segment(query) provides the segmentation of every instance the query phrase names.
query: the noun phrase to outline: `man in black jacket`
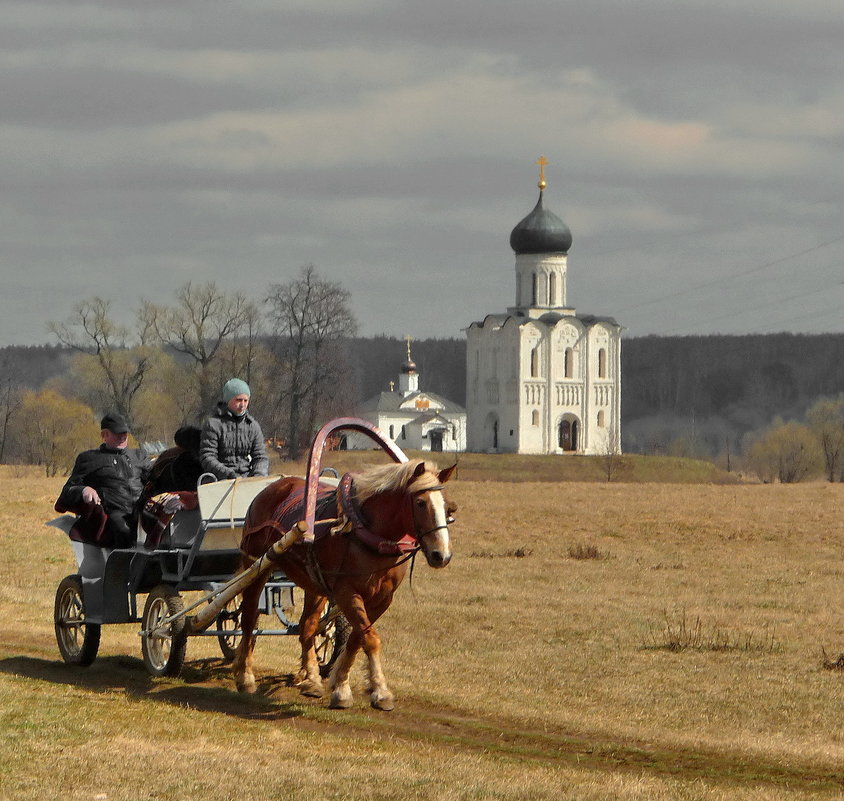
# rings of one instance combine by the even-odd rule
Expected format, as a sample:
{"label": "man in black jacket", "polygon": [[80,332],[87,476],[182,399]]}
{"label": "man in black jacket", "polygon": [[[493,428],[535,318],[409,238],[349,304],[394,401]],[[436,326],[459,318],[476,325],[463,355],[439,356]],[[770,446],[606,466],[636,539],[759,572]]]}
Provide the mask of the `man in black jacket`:
{"label": "man in black jacket", "polygon": [[78,455],[72,472],[64,486],[56,503],[57,511],[70,511],[84,516],[91,513],[93,507],[100,506],[106,515],[113,546],[118,547],[130,547],[136,540],[137,503],[151,468],[149,460],[138,451],[127,450],[129,427],[124,417],[114,413],[108,413],[101,420],[102,445],[97,449],[85,451]]}

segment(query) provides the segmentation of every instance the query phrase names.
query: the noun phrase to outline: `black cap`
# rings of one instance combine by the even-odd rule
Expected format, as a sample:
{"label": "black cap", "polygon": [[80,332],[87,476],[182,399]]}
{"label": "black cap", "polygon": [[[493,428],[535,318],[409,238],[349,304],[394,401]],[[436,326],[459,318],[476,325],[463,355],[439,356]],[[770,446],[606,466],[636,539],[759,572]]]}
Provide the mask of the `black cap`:
{"label": "black cap", "polygon": [[108,413],[101,419],[101,430],[108,430],[115,434],[129,433],[130,429],[127,422],[124,417],[116,413]]}

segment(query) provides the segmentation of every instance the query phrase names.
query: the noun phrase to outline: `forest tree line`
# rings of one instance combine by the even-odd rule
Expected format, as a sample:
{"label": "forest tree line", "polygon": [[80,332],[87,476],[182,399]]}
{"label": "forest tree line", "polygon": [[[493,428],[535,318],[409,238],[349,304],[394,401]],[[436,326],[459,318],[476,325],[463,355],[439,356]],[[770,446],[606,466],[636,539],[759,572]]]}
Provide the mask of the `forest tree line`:
{"label": "forest tree line", "polygon": [[[223,383],[231,376],[243,377],[253,388],[252,408],[268,435],[297,449],[306,446],[318,425],[334,416],[351,414],[359,403],[396,383],[408,343],[391,336],[358,337],[347,291],[306,266],[297,279],[271,287],[262,307],[209,285],[183,287],[171,308],[140,305],[136,331],[121,328],[112,321],[108,302],[95,298],[80,304],[66,321],[50,323],[53,345],[0,347],[0,461],[32,457],[21,451],[32,431],[15,422],[26,392],[49,392],[80,405],[71,412],[93,420],[106,409],[116,408],[130,418],[140,439],[170,442],[178,425],[200,422],[212,406]],[[718,459],[727,467],[773,424],[804,421],[807,413],[821,398],[838,399],[844,392],[844,334],[772,334],[766,335],[629,338],[622,343],[622,441],[624,452],[659,453]],[[420,387],[465,406],[465,342],[463,338],[413,340],[411,352],[420,376]],[[96,439],[96,425],[87,432]]]}

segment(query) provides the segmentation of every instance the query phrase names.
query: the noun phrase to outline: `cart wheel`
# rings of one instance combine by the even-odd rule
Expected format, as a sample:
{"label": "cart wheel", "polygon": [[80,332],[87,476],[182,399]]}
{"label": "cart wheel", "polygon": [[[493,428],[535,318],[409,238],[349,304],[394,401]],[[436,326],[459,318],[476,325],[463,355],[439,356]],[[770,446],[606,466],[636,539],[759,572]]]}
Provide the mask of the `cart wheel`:
{"label": "cart wheel", "polygon": [[57,589],[54,607],[54,621],[56,638],[59,650],[64,661],[70,665],[87,666],[93,662],[97,654],[100,641],[101,628],[99,624],[87,623],[84,608],[81,577],[77,575],[69,575],[62,580]]}
{"label": "cart wheel", "polygon": [[184,608],[183,600],[177,591],[165,584],[160,584],[152,589],[147,598],[142,616],[142,650],[144,663],[148,672],[153,676],[177,676],[184,664],[187,645],[187,631],[184,617],[178,619],[170,624],[164,632],[151,636],[145,633],[156,629],[166,617],[181,612]]}
{"label": "cart wheel", "polygon": [[328,608],[320,623],[320,628],[316,637],[315,648],[320,668],[320,674],[323,678],[328,676],[334,663],[342,651],[351,631],[351,625],[337,607],[332,604]]}
{"label": "cart wheel", "polygon": [[[216,623],[218,630],[234,632],[240,629],[240,609],[242,601],[241,595],[237,595],[229,601],[217,616]],[[242,637],[242,634],[218,634],[218,642],[225,662],[233,662]]]}

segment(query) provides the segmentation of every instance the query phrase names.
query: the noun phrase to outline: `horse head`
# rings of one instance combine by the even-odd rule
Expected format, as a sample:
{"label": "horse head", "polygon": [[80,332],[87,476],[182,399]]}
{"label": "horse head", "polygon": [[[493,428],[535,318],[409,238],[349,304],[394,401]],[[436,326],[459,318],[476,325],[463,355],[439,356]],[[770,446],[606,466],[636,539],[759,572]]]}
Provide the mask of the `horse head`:
{"label": "horse head", "polygon": [[413,473],[408,485],[408,492],[410,496],[415,538],[421,547],[429,566],[436,568],[445,567],[450,561],[452,556],[448,526],[453,521],[457,506],[447,499],[444,492],[444,484],[448,481],[456,467],[456,464],[438,472],[433,471],[431,464],[420,461]]}

